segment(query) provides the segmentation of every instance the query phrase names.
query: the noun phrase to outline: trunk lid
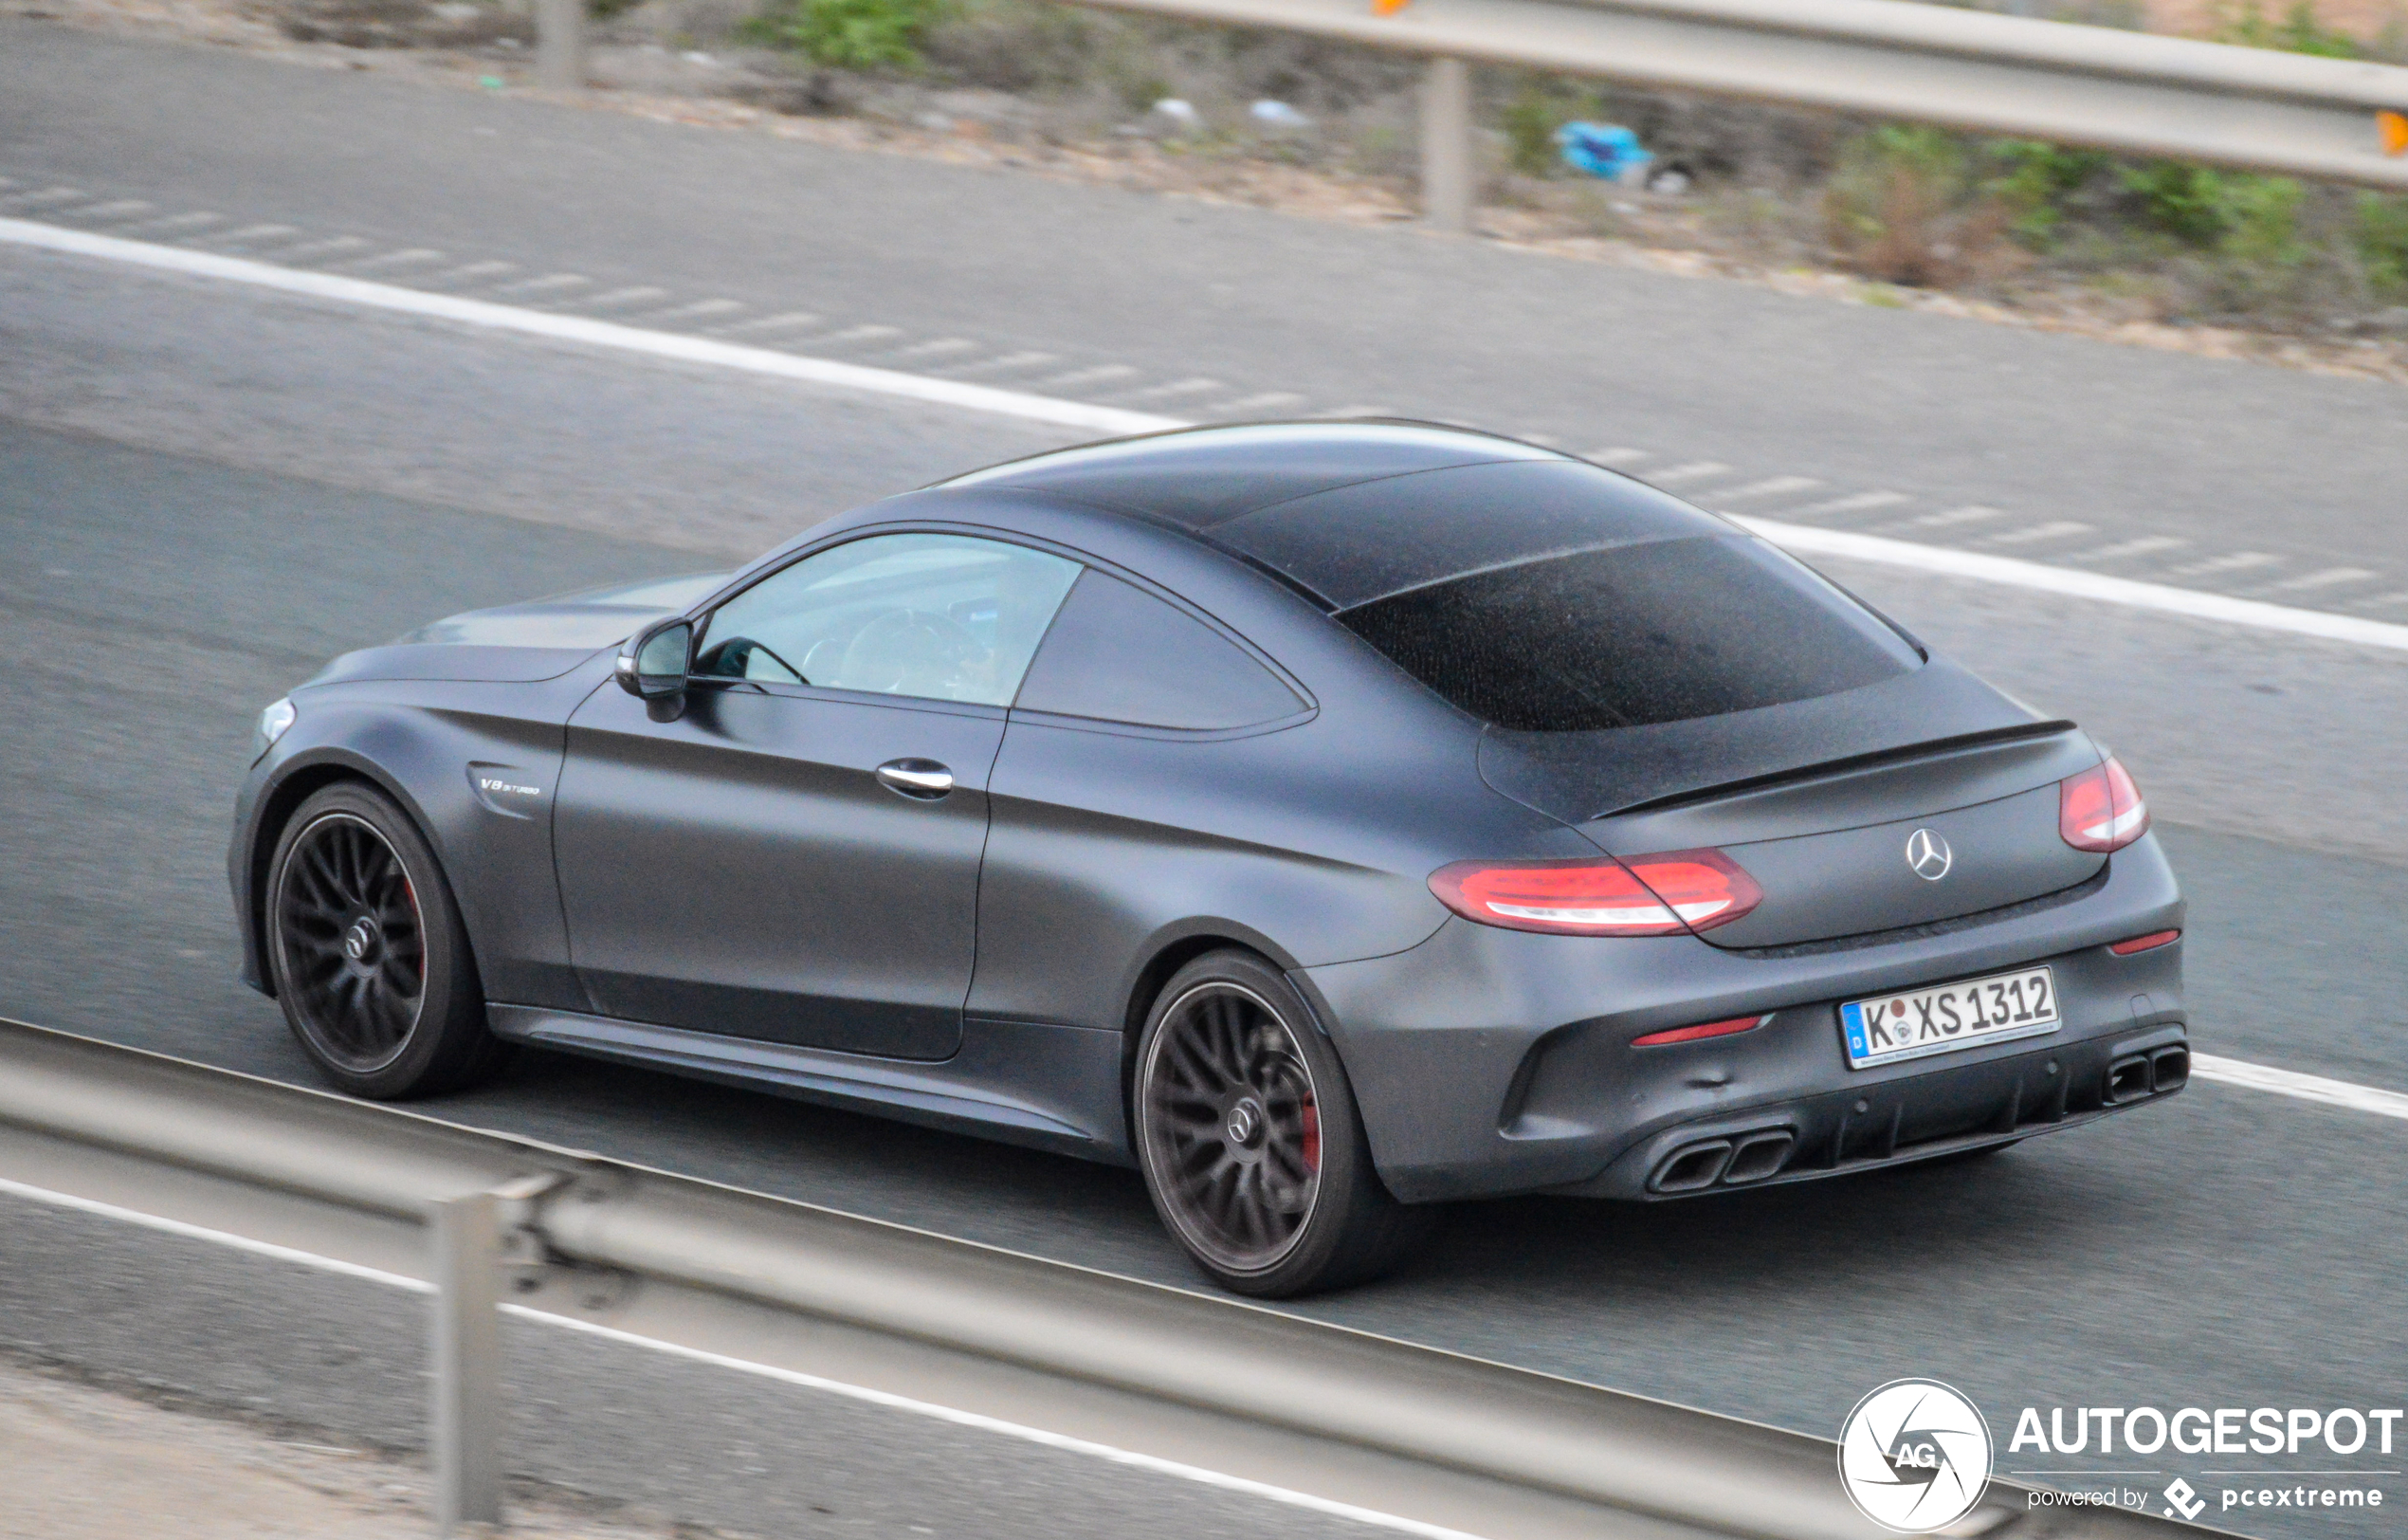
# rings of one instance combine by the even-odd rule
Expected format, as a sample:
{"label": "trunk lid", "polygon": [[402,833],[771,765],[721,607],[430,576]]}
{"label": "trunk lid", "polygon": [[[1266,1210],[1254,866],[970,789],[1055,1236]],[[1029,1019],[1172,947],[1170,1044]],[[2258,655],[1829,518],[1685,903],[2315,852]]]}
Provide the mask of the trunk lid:
{"label": "trunk lid", "polygon": [[1483,770],[1494,786],[1575,825],[1601,848],[1622,857],[1684,849],[1719,848],[1764,889],[1763,903],[1741,920],[1701,933],[1706,942],[1730,950],[1787,946],[1954,920],[2055,893],[2096,876],[2107,858],[2069,847],[2058,834],[2058,780],[2102,762],[2096,744],[2070,723],[2039,721],[1970,675],[1936,661],[1913,675],[1861,690],[1724,717],[1597,733],[1490,735],[1483,746]]}

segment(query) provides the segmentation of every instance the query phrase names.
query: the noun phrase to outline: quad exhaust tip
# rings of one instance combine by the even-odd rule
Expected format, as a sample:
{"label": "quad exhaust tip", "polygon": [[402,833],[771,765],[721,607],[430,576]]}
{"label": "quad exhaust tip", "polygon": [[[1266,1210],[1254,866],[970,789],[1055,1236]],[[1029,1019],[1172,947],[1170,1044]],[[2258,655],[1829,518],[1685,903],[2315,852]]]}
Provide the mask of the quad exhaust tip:
{"label": "quad exhaust tip", "polygon": [[1770,1178],[1781,1169],[1797,1141],[1790,1129],[1780,1128],[1699,1142],[1680,1147],[1659,1164],[1648,1186],[1655,1193],[1693,1192],[1719,1185],[1742,1185]]}
{"label": "quad exhaust tip", "polygon": [[2190,1056],[2186,1046],[2178,1044],[2115,1060],[2107,1071],[2105,1098],[2107,1105],[2121,1105],[2180,1089],[2187,1083]]}

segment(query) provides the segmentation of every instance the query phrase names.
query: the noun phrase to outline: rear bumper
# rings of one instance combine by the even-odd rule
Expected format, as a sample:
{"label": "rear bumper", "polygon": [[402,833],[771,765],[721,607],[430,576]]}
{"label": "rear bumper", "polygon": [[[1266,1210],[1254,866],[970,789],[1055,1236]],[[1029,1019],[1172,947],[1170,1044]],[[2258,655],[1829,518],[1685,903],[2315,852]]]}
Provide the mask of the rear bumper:
{"label": "rear bumper", "polygon": [[1948,1066],[1878,1087],[1853,1088],[1663,1128],[1625,1151],[1594,1179],[1555,1190],[1576,1196],[1657,1201],[1827,1177],[1983,1148],[2077,1126],[2176,1093],[2188,1080],[2186,1031],[2178,1024],[2122,1038],[2077,1042],[1980,1063]]}
{"label": "rear bumper", "polygon": [[[2145,838],[2113,856],[2104,879],[2038,908],[1947,932],[1790,956],[1723,951],[1690,938],[1595,940],[1508,931],[1452,919],[1422,945],[1394,956],[1307,970],[1296,976],[1341,1053],[1383,1181],[1407,1202],[1546,1191],[1648,1200],[1828,1175],[2001,1143],[2092,1120],[2162,1094],[2109,1095],[2109,1071],[2136,1057],[2185,1044],[2180,942],[2124,958],[2108,943],[2183,925],[2181,896],[2154,839]],[[2054,969],[2063,1023],[2052,1034],[1858,1071],[1848,1066],[1836,1014],[1840,1000],[2041,963]],[[1737,1036],[1640,1049],[1630,1039],[1669,1028],[1761,1013],[1768,1023]],[[1673,1156],[1719,1141],[1730,1144],[1720,1169],[1710,1152],[1667,1177]]]}

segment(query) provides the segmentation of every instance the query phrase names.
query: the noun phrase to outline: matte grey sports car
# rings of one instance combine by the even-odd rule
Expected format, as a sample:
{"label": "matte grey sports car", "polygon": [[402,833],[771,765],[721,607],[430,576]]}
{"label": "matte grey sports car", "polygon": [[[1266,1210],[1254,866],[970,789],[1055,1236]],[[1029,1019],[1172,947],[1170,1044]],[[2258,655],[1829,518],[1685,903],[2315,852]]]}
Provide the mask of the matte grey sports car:
{"label": "matte grey sports car", "polygon": [[367,1097],[424,1096],[475,1081],[519,1043],[602,1055],[1138,1166],[1170,1231],[1227,1288],[1278,1296],[1365,1278],[1393,1261],[1443,1201],[1535,1192],[1666,1200],[1993,1150],[2167,1095],[2186,1079],[2180,895],[2130,777],[2073,723],[2040,719],[1760,539],[1633,479],[1521,442],[1422,425],[1358,422],[1196,430],[1051,453],[963,476],[825,522],[739,573],[471,613],[339,660],[265,714],[228,861],[251,982],[278,997],[298,1038],[334,1084]]}

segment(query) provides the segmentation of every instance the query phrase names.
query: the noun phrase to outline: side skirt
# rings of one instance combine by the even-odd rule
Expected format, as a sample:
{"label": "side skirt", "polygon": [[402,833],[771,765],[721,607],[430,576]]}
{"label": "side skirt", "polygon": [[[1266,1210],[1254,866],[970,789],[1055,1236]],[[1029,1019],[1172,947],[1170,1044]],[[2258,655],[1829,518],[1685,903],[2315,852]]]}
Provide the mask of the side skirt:
{"label": "side skirt", "polygon": [[1122,1105],[1122,1035],[1115,1032],[1041,1023],[967,1019],[959,1052],[941,1063],[890,1059],[628,1021],[537,1007],[489,1002],[487,1018],[496,1035],[510,1041],[630,1064],[1122,1165],[1133,1165]]}

